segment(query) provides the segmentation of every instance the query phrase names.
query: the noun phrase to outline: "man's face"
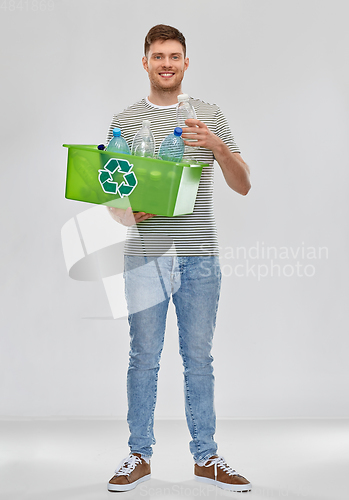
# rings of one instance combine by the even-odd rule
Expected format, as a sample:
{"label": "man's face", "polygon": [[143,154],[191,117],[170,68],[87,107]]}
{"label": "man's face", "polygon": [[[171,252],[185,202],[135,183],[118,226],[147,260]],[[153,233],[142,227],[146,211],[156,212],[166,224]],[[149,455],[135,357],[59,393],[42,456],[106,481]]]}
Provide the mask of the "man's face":
{"label": "man's face", "polygon": [[185,72],[189,64],[189,59],[184,57],[183,47],[179,41],[175,40],[159,40],[152,43],[149,49],[148,56],[142,58],[143,66],[148,73],[150,84],[158,90],[167,91],[173,91],[180,87]]}

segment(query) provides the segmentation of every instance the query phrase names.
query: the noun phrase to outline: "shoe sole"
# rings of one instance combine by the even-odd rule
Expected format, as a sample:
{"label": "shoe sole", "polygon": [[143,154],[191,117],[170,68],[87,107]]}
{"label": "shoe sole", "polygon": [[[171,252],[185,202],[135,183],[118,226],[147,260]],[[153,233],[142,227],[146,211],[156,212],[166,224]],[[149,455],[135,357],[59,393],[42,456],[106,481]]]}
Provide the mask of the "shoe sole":
{"label": "shoe sole", "polygon": [[231,484],[225,483],[212,479],[204,477],[194,475],[195,480],[199,482],[202,482],[208,484],[212,484],[217,486],[225,490],[227,490],[237,492],[247,492],[252,490],[252,486],[251,483],[243,484],[244,485],[238,484]]}
{"label": "shoe sole", "polygon": [[133,489],[140,483],[148,480],[151,479],[151,474],[147,474],[149,475],[144,476],[133,482],[128,484],[123,485],[121,484],[116,484],[108,483],[108,491],[115,492],[129,491],[129,490]]}

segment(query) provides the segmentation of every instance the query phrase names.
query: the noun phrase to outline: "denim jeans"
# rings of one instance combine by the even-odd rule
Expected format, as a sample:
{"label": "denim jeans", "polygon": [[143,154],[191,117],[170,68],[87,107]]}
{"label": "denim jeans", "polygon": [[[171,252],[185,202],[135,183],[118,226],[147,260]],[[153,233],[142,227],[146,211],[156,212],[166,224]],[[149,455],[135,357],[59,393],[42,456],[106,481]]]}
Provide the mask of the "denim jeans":
{"label": "denim jeans", "polygon": [[218,257],[207,256],[179,257],[146,257],[125,255],[125,290],[129,313],[130,339],[130,354],[127,378],[128,412],[127,419],[130,431],[129,446],[132,453],[139,453],[144,457],[150,457],[152,453],[152,446],[155,442],[153,429],[154,413],[156,401],[158,373],[163,346],[168,306],[171,295],[176,311],[178,326],[180,352],[184,368],[185,413],[191,437],[190,450],[196,462],[207,459],[216,453],[217,445],[214,440],[216,421],[214,405],[214,380],[211,350],[220,290],[221,274]]}

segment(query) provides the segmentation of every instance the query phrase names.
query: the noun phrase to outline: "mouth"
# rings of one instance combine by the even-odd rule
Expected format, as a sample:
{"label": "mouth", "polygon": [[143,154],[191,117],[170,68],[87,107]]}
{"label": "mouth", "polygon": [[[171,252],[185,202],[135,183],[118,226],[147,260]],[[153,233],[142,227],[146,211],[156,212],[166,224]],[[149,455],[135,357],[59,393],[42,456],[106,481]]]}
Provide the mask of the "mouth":
{"label": "mouth", "polygon": [[172,77],[172,75],[173,77],[175,73],[171,72],[162,72],[158,74],[163,78],[167,79]]}

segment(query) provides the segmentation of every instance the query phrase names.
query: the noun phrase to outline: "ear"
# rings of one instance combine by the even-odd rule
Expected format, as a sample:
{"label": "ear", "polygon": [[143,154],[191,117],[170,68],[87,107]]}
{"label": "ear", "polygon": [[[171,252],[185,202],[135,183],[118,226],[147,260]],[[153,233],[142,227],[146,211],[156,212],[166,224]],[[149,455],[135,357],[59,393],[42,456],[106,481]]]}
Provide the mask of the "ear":
{"label": "ear", "polygon": [[146,56],[143,56],[142,59],[142,64],[145,70],[148,72],[148,61]]}
{"label": "ear", "polygon": [[189,58],[187,58],[189,57],[185,58],[184,63],[184,71],[186,71],[188,69],[189,65]]}

